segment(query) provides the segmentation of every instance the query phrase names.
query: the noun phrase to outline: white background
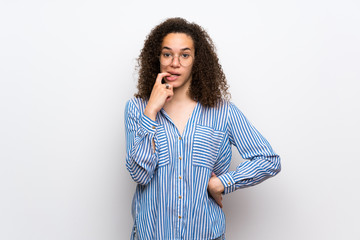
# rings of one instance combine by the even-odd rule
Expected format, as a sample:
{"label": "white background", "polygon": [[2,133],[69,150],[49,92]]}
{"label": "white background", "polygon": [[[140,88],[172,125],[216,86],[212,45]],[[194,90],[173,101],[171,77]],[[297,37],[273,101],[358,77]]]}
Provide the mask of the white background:
{"label": "white background", "polygon": [[[360,23],[360,3],[356,1],[303,1],[174,1],[94,1],[76,0],[49,1],[1,0],[0,8],[0,240],[108,240],[129,239],[132,222],[130,210],[132,197],[135,187],[125,167],[124,105],[136,90],[136,74],[134,67],[145,38],[152,28],[167,17],[181,16],[206,28],[215,43],[232,92],[232,100],[269,141],[282,158],[282,173],[256,187],[240,190],[225,197],[224,208],[227,218],[227,239],[259,240],[360,239],[359,148],[359,137]],[[234,154],[233,167],[241,161],[239,155]]]}

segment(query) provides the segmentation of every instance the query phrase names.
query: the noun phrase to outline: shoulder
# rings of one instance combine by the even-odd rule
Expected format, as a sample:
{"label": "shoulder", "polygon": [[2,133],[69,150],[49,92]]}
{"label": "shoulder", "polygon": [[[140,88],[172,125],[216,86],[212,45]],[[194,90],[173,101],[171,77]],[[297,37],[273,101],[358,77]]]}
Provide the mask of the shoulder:
{"label": "shoulder", "polygon": [[206,106],[201,105],[202,113],[203,116],[207,116],[213,118],[223,118],[227,119],[232,113],[233,111],[238,112],[240,111],[235,104],[227,100],[223,99],[222,99],[218,101],[216,105],[212,107]]}
{"label": "shoulder", "polygon": [[216,114],[220,118],[224,118],[225,120],[223,121],[227,123],[225,124],[232,124],[234,119],[240,119],[245,118],[245,117],[242,111],[238,108],[236,104],[230,101],[222,99],[223,100],[219,101],[217,105],[213,108],[212,112]]}
{"label": "shoulder", "polygon": [[135,97],[130,99],[126,102],[125,111],[128,113],[138,114],[144,111],[145,108],[147,103],[147,100],[143,100],[142,98],[139,98]]}
{"label": "shoulder", "polygon": [[145,108],[147,103],[147,100],[142,99],[142,98],[135,97],[130,99],[126,102],[126,106],[129,107],[135,107],[141,109],[141,108]]}
{"label": "shoulder", "polygon": [[228,108],[230,103],[232,103],[224,99],[220,99],[215,105],[216,106],[209,107],[211,106],[205,106],[201,104],[201,106],[204,112],[205,111],[218,112]]}
{"label": "shoulder", "polygon": [[222,99],[220,99],[214,107],[209,107],[203,106],[203,111],[206,112],[210,112],[213,114],[228,115],[235,111],[237,112],[241,112],[237,106],[232,102],[228,100]]}
{"label": "shoulder", "polygon": [[229,114],[229,108],[231,103],[228,100],[220,99],[215,106],[211,107],[201,105],[200,118],[199,125],[207,126],[216,130],[224,131],[225,128],[226,130],[226,125],[228,124]]}

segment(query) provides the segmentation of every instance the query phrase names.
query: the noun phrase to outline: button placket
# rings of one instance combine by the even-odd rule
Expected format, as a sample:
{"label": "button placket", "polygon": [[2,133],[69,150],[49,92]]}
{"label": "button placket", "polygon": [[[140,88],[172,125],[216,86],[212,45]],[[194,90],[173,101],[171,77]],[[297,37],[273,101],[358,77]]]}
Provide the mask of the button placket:
{"label": "button placket", "polygon": [[183,191],[184,187],[183,178],[183,144],[182,137],[178,135],[177,137],[178,155],[178,161],[176,162],[178,171],[178,180],[177,178],[178,186],[178,202],[177,200],[178,208],[178,220],[179,220],[178,224],[179,232],[181,232],[182,226],[183,209]]}

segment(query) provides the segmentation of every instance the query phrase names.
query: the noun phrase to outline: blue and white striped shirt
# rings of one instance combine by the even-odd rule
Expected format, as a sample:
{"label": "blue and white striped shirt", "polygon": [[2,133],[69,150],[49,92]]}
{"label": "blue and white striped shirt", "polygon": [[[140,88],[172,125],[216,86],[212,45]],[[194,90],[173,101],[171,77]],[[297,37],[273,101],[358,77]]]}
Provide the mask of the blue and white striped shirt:
{"label": "blue and white striped shirt", "polygon": [[[249,122],[237,107],[231,103],[224,100],[215,108],[204,107],[198,102],[181,136],[179,132],[166,112],[162,109],[156,116],[156,122],[143,115],[147,102],[137,98],[133,98],[127,102],[125,112],[126,137],[127,145],[126,166],[133,180],[138,183],[133,200],[132,211],[138,239],[144,240],[179,239],[204,240],[215,239],[225,233],[225,217],[223,211],[209,195],[207,189],[208,182],[213,172],[218,176],[225,188],[224,195],[235,190],[255,185],[276,174],[280,171],[280,158],[272,149],[267,141]],[[231,145],[235,146],[243,158],[249,160],[240,164],[235,171],[229,171],[232,152]],[[155,150],[152,146],[155,142]]]}

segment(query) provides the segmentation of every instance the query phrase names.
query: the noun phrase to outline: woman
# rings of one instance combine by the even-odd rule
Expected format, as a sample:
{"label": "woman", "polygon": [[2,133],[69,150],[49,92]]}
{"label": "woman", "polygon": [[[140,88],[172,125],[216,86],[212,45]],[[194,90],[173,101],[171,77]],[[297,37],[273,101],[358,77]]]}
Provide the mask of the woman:
{"label": "woman", "polygon": [[[127,145],[126,165],[134,181],[138,183],[133,200],[132,212],[134,223],[131,239],[225,239],[225,217],[222,209],[222,194],[226,194],[238,189],[255,185],[280,172],[280,158],[274,152],[269,144],[249,122],[235,105],[228,101],[227,83],[215,52],[213,42],[205,31],[198,25],[179,18],[171,18],[156,26],[147,37],[139,58],[139,69],[138,92],[126,105],[125,118]],[[239,165],[235,171],[229,171],[231,156],[231,145],[235,145],[243,158],[248,160]]]}

